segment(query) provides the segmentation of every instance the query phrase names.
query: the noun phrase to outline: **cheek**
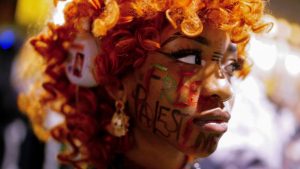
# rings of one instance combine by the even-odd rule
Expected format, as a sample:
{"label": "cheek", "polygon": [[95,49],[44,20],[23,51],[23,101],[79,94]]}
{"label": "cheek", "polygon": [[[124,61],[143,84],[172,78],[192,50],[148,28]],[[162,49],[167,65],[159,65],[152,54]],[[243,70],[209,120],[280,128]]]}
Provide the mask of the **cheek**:
{"label": "cheek", "polygon": [[179,136],[179,131],[181,127],[182,119],[186,116],[179,109],[174,106],[178,94],[178,86],[180,78],[176,71],[171,69],[170,66],[166,66],[161,64],[151,64],[147,67],[148,63],[141,71],[137,71],[132,78],[128,78],[123,81],[127,84],[129,93],[129,110],[133,116],[136,122],[138,127],[143,128],[163,137],[175,139]]}
{"label": "cheek", "polygon": [[[143,99],[147,101],[149,107],[151,107],[154,111],[156,102],[159,102],[160,104],[170,108],[171,109],[176,109],[180,110],[185,114],[195,113],[194,112],[197,105],[202,85],[202,81],[199,78],[199,68],[197,67],[185,64],[176,63],[172,63],[158,64],[157,63],[153,64],[139,73],[136,77],[141,77],[138,79],[136,79],[138,88],[137,86],[135,93],[136,99],[140,97],[139,95],[143,95]],[[143,94],[139,93],[142,91]]]}
{"label": "cheek", "polygon": [[[183,119],[187,116],[173,106],[171,100],[168,99],[171,97],[168,92],[175,93],[176,89],[174,83],[175,81],[169,79],[165,81],[162,80],[167,76],[160,76],[160,73],[156,72],[154,75],[152,70],[152,74],[149,76],[144,76],[150,79],[144,78],[144,81],[139,81],[135,84],[135,88],[132,89],[132,97],[129,97],[129,108],[135,120],[136,126],[148,132],[150,132],[160,137],[168,140],[172,144],[176,144],[177,140],[179,137]],[[143,83],[147,81],[149,83]]]}
{"label": "cheek", "polygon": [[189,65],[185,67],[177,65],[181,64],[175,64],[167,66],[157,65],[150,71],[149,71],[151,75],[147,76],[149,80],[146,80],[145,86],[148,86],[149,90],[149,102],[154,101],[159,101],[160,103],[173,109],[177,109],[182,110],[185,114],[189,114],[194,112],[194,110],[197,106],[199,96],[202,83],[201,80],[197,80],[197,71],[193,66]]}
{"label": "cheek", "polygon": [[177,94],[178,97],[177,98],[175,105],[176,106],[180,108],[187,108],[196,107],[198,102],[198,100],[200,93],[201,85],[201,81],[197,81],[189,82],[189,81],[183,84],[183,85],[178,87]]}

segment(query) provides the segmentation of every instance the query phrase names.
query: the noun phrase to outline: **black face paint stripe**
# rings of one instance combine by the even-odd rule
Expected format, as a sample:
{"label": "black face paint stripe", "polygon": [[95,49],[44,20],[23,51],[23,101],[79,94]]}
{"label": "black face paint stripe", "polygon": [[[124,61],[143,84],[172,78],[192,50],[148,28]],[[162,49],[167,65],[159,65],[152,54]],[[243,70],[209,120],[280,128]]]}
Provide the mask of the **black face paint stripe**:
{"label": "black face paint stripe", "polygon": [[219,61],[223,58],[223,54],[222,54],[218,52],[214,52],[212,56],[212,60],[215,61]]}

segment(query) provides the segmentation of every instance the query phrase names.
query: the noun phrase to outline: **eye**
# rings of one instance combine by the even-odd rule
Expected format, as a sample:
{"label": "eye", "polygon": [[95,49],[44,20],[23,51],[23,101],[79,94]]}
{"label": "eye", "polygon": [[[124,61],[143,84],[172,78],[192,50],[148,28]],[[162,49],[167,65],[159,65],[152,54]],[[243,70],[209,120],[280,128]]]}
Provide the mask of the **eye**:
{"label": "eye", "polygon": [[192,64],[196,64],[201,65],[201,52],[199,50],[191,49],[182,49],[171,53],[170,55],[174,58],[185,63]]}
{"label": "eye", "polygon": [[199,61],[198,60],[199,57],[196,55],[189,55],[176,59],[178,60],[185,63],[194,64],[198,64]]}
{"label": "eye", "polygon": [[225,64],[224,69],[224,70],[228,75],[232,76],[235,71],[241,70],[241,65],[238,61],[234,60],[231,60],[226,63],[228,64]]}
{"label": "eye", "polygon": [[196,64],[201,65],[203,61],[201,61],[201,52],[199,50],[191,49],[183,49],[173,52],[170,53],[160,52],[161,53],[168,56],[185,63],[192,64]]}

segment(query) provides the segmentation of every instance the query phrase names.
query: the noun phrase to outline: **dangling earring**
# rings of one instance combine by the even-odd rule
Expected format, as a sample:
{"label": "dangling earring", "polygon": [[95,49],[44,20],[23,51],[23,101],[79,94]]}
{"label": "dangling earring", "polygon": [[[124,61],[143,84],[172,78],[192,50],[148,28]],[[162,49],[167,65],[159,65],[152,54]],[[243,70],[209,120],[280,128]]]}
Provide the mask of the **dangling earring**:
{"label": "dangling earring", "polygon": [[113,116],[110,124],[107,129],[108,129],[109,133],[117,137],[120,137],[125,136],[128,130],[129,124],[129,118],[124,112],[124,101],[125,99],[121,100],[116,100],[115,105],[116,111]]}

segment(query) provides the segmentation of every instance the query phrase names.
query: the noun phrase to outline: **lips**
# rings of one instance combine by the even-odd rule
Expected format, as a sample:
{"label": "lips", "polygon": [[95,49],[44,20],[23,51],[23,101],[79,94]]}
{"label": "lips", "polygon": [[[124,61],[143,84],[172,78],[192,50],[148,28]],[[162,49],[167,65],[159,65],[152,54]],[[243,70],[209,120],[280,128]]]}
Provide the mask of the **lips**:
{"label": "lips", "polygon": [[226,111],[225,111],[220,108],[217,108],[205,111],[204,111],[198,114],[200,115],[195,117],[192,120],[194,125],[198,126],[199,127],[204,131],[212,133],[223,133],[227,131],[228,126],[228,122],[230,118],[230,114]]}

